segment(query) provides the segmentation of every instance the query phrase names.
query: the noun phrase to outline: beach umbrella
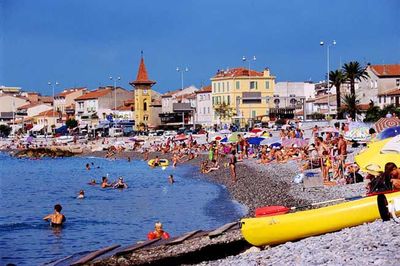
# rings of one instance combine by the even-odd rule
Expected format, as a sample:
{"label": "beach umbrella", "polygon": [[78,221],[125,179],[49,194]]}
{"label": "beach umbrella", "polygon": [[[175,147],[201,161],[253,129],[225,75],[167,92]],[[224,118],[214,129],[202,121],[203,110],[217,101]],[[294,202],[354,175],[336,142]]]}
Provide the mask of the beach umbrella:
{"label": "beach umbrella", "polygon": [[174,139],[176,141],[183,141],[187,139],[187,136],[184,134],[178,134],[180,135],[176,135]]}
{"label": "beach umbrella", "polygon": [[237,142],[238,140],[238,135],[241,133],[235,132],[231,134],[228,139],[229,142]]}
{"label": "beach umbrella", "polygon": [[382,131],[386,128],[394,127],[396,126],[400,126],[400,119],[396,117],[393,117],[389,118],[381,118],[374,124],[375,128],[378,133]]}
{"label": "beach umbrella", "polygon": [[282,142],[282,146],[287,147],[295,146],[300,147],[304,147],[308,145],[309,143],[309,139],[291,138],[293,139],[284,139]]}
{"label": "beach umbrella", "polygon": [[272,148],[278,148],[282,146],[283,145],[279,142],[274,142],[276,143],[273,143],[269,146]]}
{"label": "beach umbrella", "polygon": [[256,137],[251,137],[247,139],[248,143],[251,144],[256,145],[260,145],[260,143],[266,138]]}
{"label": "beach umbrella", "polygon": [[33,141],[33,137],[32,136],[28,136],[30,137],[27,137],[26,141],[29,143],[31,143]]}
{"label": "beach umbrella", "polygon": [[351,122],[349,126],[349,131],[346,132],[344,136],[345,139],[348,140],[360,142],[366,142],[370,140],[371,140],[371,134],[370,136],[369,131],[370,127],[367,124],[358,122]]}
{"label": "beach umbrella", "polygon": [[390,127],[385,129],[378,134],[376,138],[378,140],[383,140],[392,137],[396,137],[394,136],[400,135],[400,126],[396,126],[394,127]]}
{"label": "beach umbrella", "polygon": [[362,151],[357,155],[355,157],[355,161],[358,165],[362,171],[367,172],[374,174],[378,172],[383,172],[385,167],[385,163],[392,162],[396,164],[396,165],[400,165],[400,153],[395,152],[399,150],[400,140],[399,138],[389,138],[375,142],[371,142],[368,146],[368,148]]}
{"label": "beach umbrella", "polygon": [[321,131],[321,132],[330,133],[339,133],[339,132],[336,128],[332,127],[325,127],[327,128],[323,128]]}
{"label": "beach umbrella", "polygon": [[222,138],[221,136],[215,136],[214,139],[215,141],[219,141],[223,139]]}
{"label": "beach umbrella", "polygon": [[223,143],[224,143],[228,142],[228,138],[226,137],[224,137],[224,138],[219,141]]}
{"label": "beach umbrella", "polygon": [[254,133],[258,133],[264,131],[262,129],[258,128],[254,128],[249,132]]}
{"label": "beach umbrella", "polygon": [[260,145],[268,145],[268,146],[274,143],[281,143],[281,141],[279,137],[269,137],[271,138],[266,138],[260,142]]}
{"label": "beach umbrella", "polygon": [[227,129],[222,129],[224,130],[219,131],[219,133],[224,134],[230,134],[231,132],[231,131]]}

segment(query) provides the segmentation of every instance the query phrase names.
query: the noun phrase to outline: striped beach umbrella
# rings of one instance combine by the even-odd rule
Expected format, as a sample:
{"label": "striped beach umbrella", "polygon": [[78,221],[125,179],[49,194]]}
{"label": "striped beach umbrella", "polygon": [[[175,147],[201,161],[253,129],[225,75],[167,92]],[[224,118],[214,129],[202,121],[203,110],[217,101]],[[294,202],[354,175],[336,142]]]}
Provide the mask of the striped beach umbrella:
{"label": "striped beach umbrella", "polygon": [[392,117],[390,118],[380,118],[375,124],[376,131],[378,132],[378,133],[382,131],[386,128],[394,127],[396,126],[400,126],[400,119],[396,117]]}

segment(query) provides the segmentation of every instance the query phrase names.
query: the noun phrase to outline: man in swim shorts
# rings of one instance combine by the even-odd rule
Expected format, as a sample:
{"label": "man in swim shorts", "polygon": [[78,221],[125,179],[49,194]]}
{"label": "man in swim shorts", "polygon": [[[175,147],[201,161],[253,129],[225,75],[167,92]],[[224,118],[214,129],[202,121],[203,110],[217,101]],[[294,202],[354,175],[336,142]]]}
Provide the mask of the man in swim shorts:
{"label": "man in swim shorts", "polygon": [[61,227],[63,223],[64,223],[66,219],[64,215],[62,214],[61,213],[62,207],[60,204],[56,204],[54,207],[54,213],[52,214],[50,214],[44,217],[43,219],[47,221],[50,220],[50,225],[53,227]]}

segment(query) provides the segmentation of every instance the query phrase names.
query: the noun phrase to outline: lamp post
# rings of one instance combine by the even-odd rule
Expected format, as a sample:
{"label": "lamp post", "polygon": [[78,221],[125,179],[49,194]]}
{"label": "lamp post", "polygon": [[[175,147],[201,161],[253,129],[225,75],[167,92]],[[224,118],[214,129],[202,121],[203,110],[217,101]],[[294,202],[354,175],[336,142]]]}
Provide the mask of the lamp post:
{"label": "lamp post", "polygon": [[178,72],[180,72],[181,76],[181,87],[183,91],[184,85],[184,73],[189,71],[189,68],[187,67],[183,68],[177,67],[176,70]]}
{"label": "lamp post", "polygon": [[[183,91],[184,87],[184,73],[189,71],[189,68],[188,67],[180,68],[182,67],[177,67],[176,70],[178,72],[180,72],[181,78],[181,88]],[[185,123],[184,118],[184,112],[182,112],[182,122],[183,128]]]}
{"label": "lamp post", "polygon": [[322,40],[320,43],[320,46],[326,46],[327,50],[327,85],[328,103],[328,115],[330,116],[330,81],[329,77],[330,67],[330,47],[332,47],[336,45],[336,41],[334,40],[330,43],[325,44]]}
{"label": "lamp post", "polygon": [[119,77],[114,77],[110,76],[109,79],[115,83],[113,83],[114,93],[114,118],[116,118],[116,113],[117,109],[116,111],[117,106],[116,101],[117,103],[116,98],[117,93],[116,89],[117,81],[121,80],[121,77],[117,76]]}
{"label": "lamp post", "polygon": [[[248,63],[248,72],[249,88],[249,92],[251,88],[250,76],[250,72],[251,68],[250,70],[251,61],[255,62],[256,61],[256,57],[254,54],[253,58],[249,59],[244,56],[242,57],[242,61],[245,62],[247,61]],[[251,103],[249,106],[250,111],[249,109],[249,120],[253,118],[252,116]]]}
{"label": "lamp post", "polygon": [[[51,86],[52,90],[53,106],[53,113],[52,115],[54,120],[55,106],[55,86],[58,86],[59,84],[60,83],[56,81],[54,82],[50,81],[49,80],[48,85]],[[55,121],[54,124],[55,126]]]}

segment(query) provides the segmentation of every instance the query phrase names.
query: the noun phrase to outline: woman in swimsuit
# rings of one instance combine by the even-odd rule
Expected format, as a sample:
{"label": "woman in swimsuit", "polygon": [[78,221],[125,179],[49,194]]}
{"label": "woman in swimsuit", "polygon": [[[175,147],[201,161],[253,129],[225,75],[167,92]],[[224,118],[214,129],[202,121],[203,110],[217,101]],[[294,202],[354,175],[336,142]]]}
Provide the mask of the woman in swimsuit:
{"label": "woman in swimsuit", "polygon": [[236,172],[236,164],[237,160],[236,155],[236,151],[234,150],[231,152],[229,164],[231,176],[234,183],[235,182],[237,181]]}

